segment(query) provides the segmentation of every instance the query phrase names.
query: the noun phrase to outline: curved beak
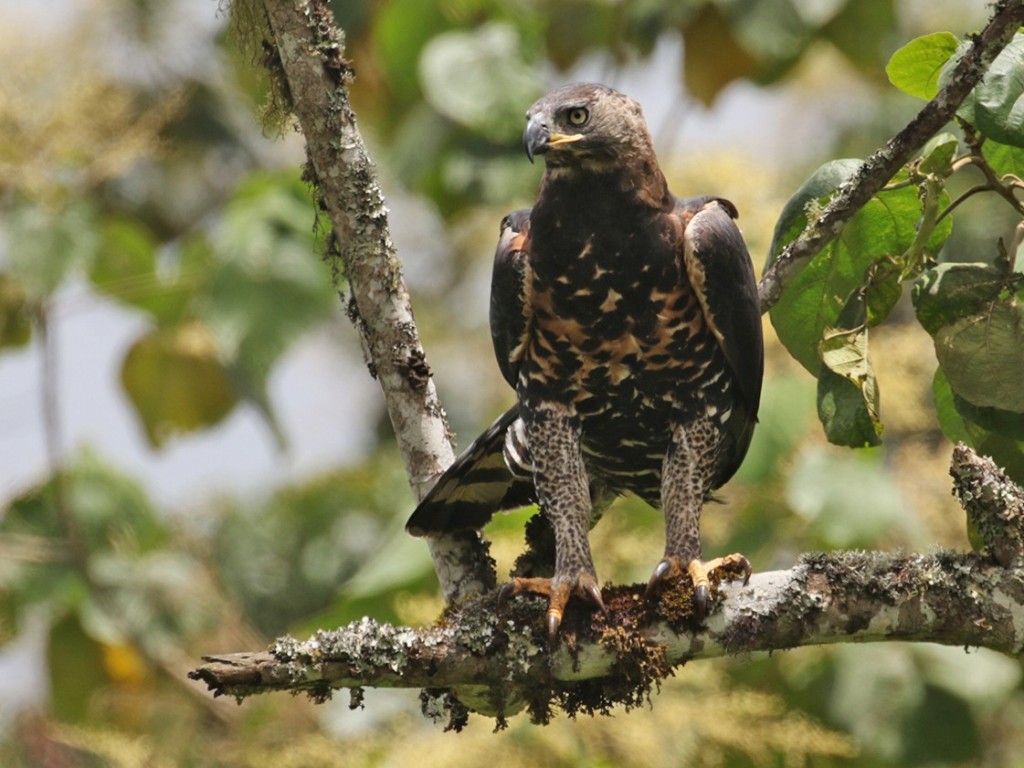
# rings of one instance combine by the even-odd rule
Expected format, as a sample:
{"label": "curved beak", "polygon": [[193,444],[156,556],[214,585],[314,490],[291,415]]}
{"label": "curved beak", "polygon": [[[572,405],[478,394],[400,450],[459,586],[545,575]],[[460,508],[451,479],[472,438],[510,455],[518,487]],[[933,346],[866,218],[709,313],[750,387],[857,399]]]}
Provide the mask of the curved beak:
{"label": "curved beak", "polygon": [[527,156],[532,163],[535,155],[542,154],[548,151],[548,149],[578,142],[584,138],[583,134],[572,134],[552,133],[542,115],[538,114],[529,117],[523,136],[523,143]]}
{"label": "curved beak", "polygon": [[547,149],[550,134],[548,126],[541,116],[536,115],[528,117],[528,121],[523,133],[523,144],[527,157],[533,164],[535,155],[544,153]]}

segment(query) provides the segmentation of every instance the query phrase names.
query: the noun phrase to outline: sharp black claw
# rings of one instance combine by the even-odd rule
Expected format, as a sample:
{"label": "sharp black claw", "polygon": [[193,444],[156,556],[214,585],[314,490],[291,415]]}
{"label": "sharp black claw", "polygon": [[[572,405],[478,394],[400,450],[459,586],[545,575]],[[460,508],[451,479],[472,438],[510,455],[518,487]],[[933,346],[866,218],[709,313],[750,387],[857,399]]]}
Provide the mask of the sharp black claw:
{"label": "sharp black claw", "polygon": [[655,568],[650,578],[645,591],[645,597],[651,597],[655,590],[671,567],[671,563],[667,560],[662,559]]}
{"label": "sharp black claw", "polygon": [[747,586],[752,573],[752,567],[750,561],[746,557],[742,557],[741,564],[743,571],[744,575],[743,582],[743,586]]}
{"label": "sharp black claw", "polygon": [[557,646],[558,632],[561,621],[561,615],[553,611],[549,611],[546,615],[546,626],[548,634],[548,638],[549,644],[552,648]]}
{"label": "sharp black claw", "polygon": [[693,597],[694,603],[694,615],[698,622],[702,622],[707,614],[707,609],[709,598],[709,588],[705,585],[700,585],[695,588]]}
{"label": "sharp black claw", "polygon": [[502,610],[509,600],[515,593],[515,584],[512,582],[506,582],[500,588],[497,597],[497,607],[499,611]]}
{"label": "sharp black claw", "polygon": [[606,611],[600,588],[594,583],[587,583],[583,588],[586,595],[590,602],[596,606],[602,613]]}

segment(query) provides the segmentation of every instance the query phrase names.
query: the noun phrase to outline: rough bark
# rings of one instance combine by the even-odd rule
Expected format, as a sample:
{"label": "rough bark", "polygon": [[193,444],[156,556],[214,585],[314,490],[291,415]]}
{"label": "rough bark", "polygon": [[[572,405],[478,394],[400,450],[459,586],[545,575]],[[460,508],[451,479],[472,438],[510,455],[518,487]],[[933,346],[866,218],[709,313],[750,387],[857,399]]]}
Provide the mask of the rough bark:
{"label": "rough bark", "polygon": [[1010,480],[1004,471],[990,458],[977,455],[966,444],[958,443],[954,450],[951,472],[954,480],[953,492],[966,511],[969,530],[975,533],[979,545],[1004,567],[1013,568],[1023,566],[1021,555],[1024,551],[1024,490]]}
{"label": "rough bark", "polygon": [[[332,230],[327,256],[340,292],[348,286],[347,312],[358,332],[370,372],[380,384],[413,492],[420,499],[454,458],[454,447],[419,337],[401,267],[390,234],[384,197],[349,103],[348,86],[353,74],[344,56],[344,38],[324,0],[265,0],[264,7],[276,55],[264,57],[305,137],[308,157],[307,175],[315,184],[319,205],[331,222]],[[463,534],[431,540],[431,550],[444,594],[449,600],[494,586],[494,568],[479,535]]]}
{"label": "rough bark", "polygon": [[953,71],[948,81],[939,92],[906,126],[866,160],[854,176],[845,184],[801,235],[786,246],[763,276],[758,286],[762,312],[768,311],[778,300],[783,290],[809,261],[830,241],[839,234],[847,222],[907,164],[932,136],[953,119],[958,109],[974,87],[979,83],[990,65],[1024,23],[1024,0],[1002,0],[995,4],[993,15],[984,30],[972,38],[972,43]]}
{"label": "rough bark", "polygon": [[305,691],[320,701],[335,689],[368,686],[423,688],[443,697],[453,717],[460,717],[461,706],[502,718],[528,705],[535,720],[546,721],[554,708],[571,713],[602,711],[615,704],[638,706],[676,666],[695,659],[841,642],[914,641],[989,648],[1020,659],[1024,650],[1024,569],[1006,569],[982,555],[945,552],[906,555],[858,552],[806,555],[790,570],[755,574],[747,586],[722,585],[720,605],[699,628],[685,610],[668,619],[690,594],[670,594],[655,605],[644,602],[642,585],[605,589],[606,615],[576,605],[567,617],[560,646],[551,654],[544,643],[543,610],[528,600],[511,606],[506,614],[494,611],[493,594],[464,604],[435,627],[416,629],[379,624],[368,617],[336,630],[319,632],[304,642],[282,637],[266,652],[210,656],[191,676],[206,683],[215,695],[247,696],[273,690]]}

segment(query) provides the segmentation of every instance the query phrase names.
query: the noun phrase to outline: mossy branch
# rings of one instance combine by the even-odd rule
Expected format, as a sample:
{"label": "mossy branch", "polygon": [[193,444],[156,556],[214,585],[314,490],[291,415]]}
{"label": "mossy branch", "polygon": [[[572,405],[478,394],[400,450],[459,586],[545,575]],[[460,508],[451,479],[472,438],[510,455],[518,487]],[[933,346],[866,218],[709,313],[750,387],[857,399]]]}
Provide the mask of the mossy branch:
{"label": "mossy branch", "polygon": [[604,712],[616,705],[640,706],[676,666],[698,659],[831,643],[900,640],[989,648],[1019,658],[1024,652],[1024,569],[1006,569],[981,555],[944,552],[905,555],[859,552],[807,555],[790,570],[754,574],[748,586],[722,585],[719,605],[702,627],[695,627],[687,609],[689,594],[668,592],[655,604],[643,600],[643,586],[605,588],[605,615],[574,604],[566,618],[559,647],[550,653],[544,639],[543,606],[533,599],[517,601],[502,613],[495,610],[494,594],[471,598],[448,612],[439,626],[422,629],[389,626],[366,618],[337,630],[321,631],[304,642],[282,637],[266,652],[211,656],[189,676],[206,683],[215,695],[246,696],[276,690],[305,691],[316,700],[328,699],[335,689],[374,686],[425,689],[424,699],[436,708],[439,703],[458,728],[470,709],[502,719],[525,707],[535,721],[546,722],[557,709],[570,714]]}
{"label": "mossy branch", "polygon": [[189,677],[205,682],[215,695],[247,696],[276,690],[305,691],[316,700],[328,699],[338,687],[358,691],[365,686],[423,688],[424,712],[447,714],[451,727],[460,728],[471,710],[494,716],[500,725],[506,716],[527,707],[534,721],[546,722],[558,708],[571,714],[608,711],[613,705],[640,706],[677,666],[696,659],[842,642],[914,641],[987,648],[1018,658],[1024,657],[1024,491],[991,462],[959,444],[951,466],[955,491],[976,527],[994,540],[980,553],[895,554],[874,552],[842,552],[806,555],[790,570],[754,574],[748,585],[724,584],[716,588],[716,604],[703,626],[694,622],[690,589],[681,583],[648,601],[642,585],[604,588],[605,613],[598,613],[579,602],[570,603],[556,648],[547,647],[543,600],[521,597],[498,611],[495,591],[462,598],[449,607],[436,626],[418,629],[388,625],[366,618],[335,630],[322,630],[306,641],[280,637],[268,651],[210,656]]}

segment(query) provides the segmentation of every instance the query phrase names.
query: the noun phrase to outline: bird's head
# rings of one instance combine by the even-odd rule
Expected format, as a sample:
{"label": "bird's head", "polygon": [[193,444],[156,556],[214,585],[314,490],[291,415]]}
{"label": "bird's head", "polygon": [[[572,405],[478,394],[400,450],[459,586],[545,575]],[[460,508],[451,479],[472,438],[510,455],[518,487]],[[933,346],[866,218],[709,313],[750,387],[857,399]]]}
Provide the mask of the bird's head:
{"label": "bird's head", "polygon": [[523,136],[524,149],[531,163],[536,155],[544,154],[547,167],[600,165],[623,161],[630,155],[653,155],[652,142],[639,104],[631,98],[615,90],[599,84],[581,83],[565,86],[553,91],[534,103],[526,113],[527,124]]}

